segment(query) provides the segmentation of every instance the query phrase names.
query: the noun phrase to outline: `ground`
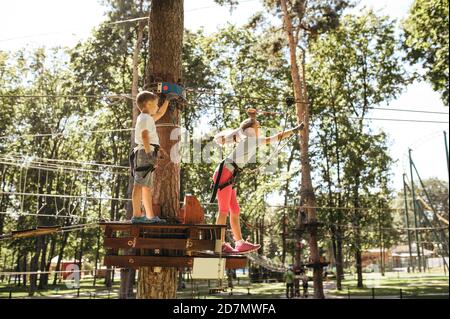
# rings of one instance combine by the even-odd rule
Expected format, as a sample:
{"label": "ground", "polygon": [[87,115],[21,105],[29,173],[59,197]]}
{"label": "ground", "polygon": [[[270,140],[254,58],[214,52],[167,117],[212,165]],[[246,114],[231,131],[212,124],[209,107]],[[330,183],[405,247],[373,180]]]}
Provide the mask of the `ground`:
{"label": "ground", "polygon": [[[334,280],[329,280],[324,282],[325,293],[327,298],[373,298],[373,291],[376,298],[400,298],[400,289],[402,298],[449,298],[449,277],[443,273],[410,274],[406,273],[387,273],[384,277],[378,273],[364,274],[365,289],[357,289],[355,276],[347,275],[347,279],[343,281],[343,290],[337,292]],[[266,299],[272,299],[285,298],[285,283],[272,282],[268,283],[249,283],[247,277],[243,276],[233,282],[235,287],[215,295],[209,295],[209,289],[217,287],[217,280],[211,280],[208,286],[208,281],[194,281],[192,286],[190,282],[186,282],[186,288],[178,291],[177,297],[181,299],[199,298],[216,299],[232,299],[236,298],[245,299],[255,298]],[[97,286],[93,287],[93,279],[88,277],[81,280],[79,289],[66,287],[64,281],[55,287],[49,286],[49,289],[38,291],[33,298],[69,298],[98,299],[117,298],[119,283],[118,276],[111,290],[106,289],[102,280],[97,280]],[[24,298],[28,298],[28,289],[24,287],[17,287],[4,281],[0,282],[0,298]],[[310,294],[314,293],[311,288]]]}

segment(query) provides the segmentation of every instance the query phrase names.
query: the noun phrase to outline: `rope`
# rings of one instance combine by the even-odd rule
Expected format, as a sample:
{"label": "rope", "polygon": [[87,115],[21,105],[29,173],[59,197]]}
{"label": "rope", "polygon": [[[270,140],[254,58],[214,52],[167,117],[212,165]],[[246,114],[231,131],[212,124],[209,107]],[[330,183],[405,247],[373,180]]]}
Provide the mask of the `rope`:
{"label": "rope", "polygon": [[[45,271],[25,272],[0,272],[0,276],[8,276],[29,275],[51,274],[71,273],[91,273],[95,271],[93,270],[67,270],[63,271]],[[120,270],[123,268],[118,268],[114,267],[115,270]],[[112,269],[108,270],[112,272]],[[75,264],[77,263],[72,263]]]}
{"label": "rope", "polygon": [[0,212],[1,215],[14,216],[20,217],[21,216],[25,216],[44,217],[51,217],[56,219],[61,218],[72,218],[85,219],[89,219],[89,217],[84,217],[76,215],[61,215],[41,214],[24,213],[4,212]]}
{"label": "rope", "polygon": [[285,143],[269,156],[269,158],[263,163],[256,168],[252,170],[246,169],[245,172],[247,172],[251,174],[255,174],[260,172],[260,170],[268,164],[269,164],[272,159],[280,153],[282,149],[288,145],[296,136],[296,134],[293,134],[293,135],[289,137]]}
{"label": "rope", "polygon": [[[32,165],[28,165],[27,168],[38,169],[49,171],[58,172],[62,170],[65,171],[71,171],[89,173],[99,173],[101,174],[106,172],[104,171],[93,170],[87,169],[70,167],[66,166],[58,165],[45,165],[47,166],[42,165],[36,166]],[[12,162],[0,161],[0,164],[10,165],[12,166],[23,167],[23,164],[17,163]],[[107,173],[113,174],[128,175],[128,173],[124,172],[109,172]]]}
{"label": "rope", "polygon": [[[128,95],[121,94],[117,95],[7,95],[1,94],[0,98],[68,98],[123,98],[134,99],[135,97]],[[267,101],[272,102],[283,103],[286,101],[281,99],[269,98],[262,98],[243,95],[235,95],[218,91],[212,89],[196,88],[189,88],[189,87],[184,89],[188,92],[193,92],[203,94],[226,96],[234,98],[253,100]],[[432,114],[449,115],[449,112],[428,111],[424,110],[408,109],[398,109],[382,107],[368,107],[367,110],[379,110],[399,112],[406,112],[417,113]],[[293,100],[294,103],[299,103],[308,104],[307,102]],[[240,108],[229,108],[236,110],[243,110]],[[277,112],[271,112],[269,113],[281,114]],[[429,107],[427,107],[421,107],[425,109]]]}
{"label": "rope", "polygon": [[83,198],[81,199],[102,200],[123,201],[131,201],[131,199],[120,198],[106,197],[85,196],[67,195],[52,194],[32,193],[26,193],[10,192],[0,191],[0,194],[10,195],[29,196],[39,196],[55,198],[67,198],[78,199]]}
{"label": "rope", "polygon": [[284,265],[274,265],[268,260],[258,255],[252,253],[247,255],[247,257],[254,263],[268,270],[275,272],[282,272],[286,271],[286,267],[285,269]]}
{"label": "rope", "polygon": [[[96,166],[118,168],[128,169],[130,167],[126,166],[123,166],[111,164],[92,162],[79,161],[71,160],[65,160],[59,159],[45,158],[39,157],[32,155],[33,161],[36,159],[44,161],[56,162],[67,163],[71,163],[83,165]],[[25,157],[21,154],[17,153],[8,153],[6,157],[1,155],[0,153],[0,158],[6,158],[9,156],[13,158],[23,158]]]}
{"label": "rope", "polygon": [[[99,226],[97,223],[92,223],[90,224],[81,224],[77,225],[65,226],[60,228],[56,231],[53,233],[64,233],[77,231],[90,228],[95,228]],[[0,235],[0,241],[15,239],[12,234],[2,234],[4,235]],[[36,235],[34,236],[30,236],[27,238],[34,238],[39,236],[40,235]]]}

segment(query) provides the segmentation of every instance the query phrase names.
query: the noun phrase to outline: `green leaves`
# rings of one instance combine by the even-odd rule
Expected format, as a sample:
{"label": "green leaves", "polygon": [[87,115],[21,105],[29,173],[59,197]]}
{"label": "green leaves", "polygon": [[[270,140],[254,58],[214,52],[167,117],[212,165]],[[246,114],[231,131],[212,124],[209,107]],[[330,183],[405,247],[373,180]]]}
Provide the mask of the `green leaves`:
{"label": "green leaves", "polygon": [[403,46],[407,53],[407,60],[412,64],[420,64],[425,71],[423,78],[427,81],[432,84],[434,90],[440,93],[443,103],[448,106],[449,100],[449,53],[448,49],[449,45],[449,4],[448,0],[415,0],[411,8],[409,17],[403,23],[403,29],[404,33]]}

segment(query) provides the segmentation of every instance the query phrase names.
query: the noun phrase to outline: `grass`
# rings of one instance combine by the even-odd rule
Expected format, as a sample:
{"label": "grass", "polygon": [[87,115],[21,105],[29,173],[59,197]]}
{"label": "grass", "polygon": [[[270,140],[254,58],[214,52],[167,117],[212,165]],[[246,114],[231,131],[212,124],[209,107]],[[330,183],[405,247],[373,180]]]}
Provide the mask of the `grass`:
{"label": "grass", "polygon": [[[93,279],[89,278],[80,280],[80,285],[79,290],[80,298],[95,298],[99,298],[103,299],[108,298],[108,290],[104,284],[104,280],[97,280],[95,288],[93,284]],[[69,287],[63,282],[56,285],[57,286],[50,285],[45,289],[36,291],[33,298],[55,298],[59,296],[66,298],[77,298],[78,289]],[[21,286],[17,287],[12,282],[9,286],[7,282],[0,282],[0,298],[9,298],[10,292],[12,298],[28,298],[28,286],[26,287]],[[110,292],[110,298],[116,298],[119,287],[119,282],[116,280]]]}
{"label": "grass", "polygon": [[449,281],[448,277],[441,274],[407,274],[389,273],[384,276],[377,274],[365,274],[364,288],[357,288],[357,282],[355,278],[347,279],[342,282],[343,291],[334,290],[330,290],[328,294],[339,296],[348,296],[349,293],[351,297],[372,297],[373,289],[375,293],[375,297],[392,296],[400,297],[400,291],[401,289],[403,298],[426,298],[430,297],[443,298],[448,298],[449,290]]}
{"label": "grass", "polygon": [[[325,283],[325,292],[328,298],[346,298],[350,292],[351,298],[372,298],[372,287],[375,288],[375,296],[379,298],[387,297],[399,298],[401,288],[404,298],[448,298],[449,290],[449,284],[448,277],[441,274],[410,274],[388,273],[383,277],[379,274],[364,274],[364,288],[360,289],[356,288],[356,278],[350,275],[343,282],[343,291],[334,290],[334,282],[330,280]],[[187,281],[185,289],[178,290],[176,298],[183,299],[199,298],[204,299],[247,299],[251,298],[266,299],[273,299],[284,298],[285,290],[285,284],[276,282],[272,283],[250,283],[246,277],[240,277],[239,283],[234,279],[234,288],[213,295],[209,295],[209,289],[217,287],[217,280],[211,280],[209,284],[207,280],[195,281],[193,286]],[[83,278],[80,282],[79,297],[77,297],[78,289],[69,287],[63,282],[54,287],[49,285],[47,289],[37,291],[33,298],[72,298],[88,299],[92,298],[99,299],[117,299],[119,287],[119,280],[117,276],[112,288],[109,292],[104,284],[104,280],[100,279],[94,288],[92,278]],[[0,281],[0,298],[9,298],[10,290],[13,298],[28,298],[28,287],[17,287]],[[310,283],[310,295],[313,291],[311,282]],[[251,295],[248,295],[249,287]]]}

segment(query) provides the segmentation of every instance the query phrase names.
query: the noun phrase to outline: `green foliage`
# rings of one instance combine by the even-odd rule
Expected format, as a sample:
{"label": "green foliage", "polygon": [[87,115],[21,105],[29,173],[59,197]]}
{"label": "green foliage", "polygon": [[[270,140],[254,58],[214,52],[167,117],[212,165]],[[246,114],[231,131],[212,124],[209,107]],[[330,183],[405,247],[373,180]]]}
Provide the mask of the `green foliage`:
{"label": "green foliage", "polygon": [[424,68],[425,72],[423,78],[431,84],[434,90],[440,93],[443,102],[448,106],[449,100],[449,5],[448,0],[415,0],[410,10],[408,18],[403,22],[404,38],[404,47],[407,53],[407,59],[413,64],[419,63]]}
{"label": "green foliage", "polygon": [[[12,213],[0,216],[0,233],[43,225],[71,225],[103,219],[124,220],[127,206],[128,171],[126,167],[131,141],[132,100],[116,96],[131,93],[133,53],[137,38],[137,23],[111,24],[107,22],[146,16],[150,1],[106,1],[108,20],[95,29],[90,38],[69,49],[40,49],[30,52],[23,50],[14,53],[0,52],[0,95],[53,95],[38,98],[0,98],[0,130],[8,138],[0,139],[1,172],[0,185],[2,191],[75,195],[81,198],[51,198],[0,194],[0,211]],[[388,156],[387,137],[384,133],[374,133],[364,119],[372,106],[396,98],[408,80],[396,51],[398,43],[392,21],[369,12],[359,16],[348,16],[341,20],[341,12],[351,4],[347,1],[310,1],[302,14],[302,1],[289,1],[295,21],[302,24],[303,45],[308,45],[306,71],[312,110],[311,161],[318,205],[325,207],[342,207],[346,209],[319,209],[320,218],[327,226],[321,233],[321,248],[327,249],[332,224],[343,225],[342,234],[347,244],[346,251],[379,245],[379,227],[390,227],[395,225],[390,207],[391,194],[389,170],[393,160]],[[216,131],[237,127],[246,116],[245,111],[248,107],[277,112],[277,116],[260,116],[261,126],[281,131],[296,124],[296,114],[284,101],[292,95],[292,86],[282,30],[263,14],[258,14],[243,28],[228,26],[211,35],[186,30],[183,51],[183,82],[189,88],[188,103],[182,113],[182,124],[190,134],[191,149],[183,147],[183,154],[192,161],[201,157],[201,162],[181,163],[181,195],[192,193],[204,203],[209,201],[212,175],[222,154],[217,146],[210,163],[200,156]],[[244,236],[267,243],[265,252],[278,261],[275,249],[281,245],[282,220],[285,216],[288,239],[293,239],[298,209],[268,207],[274,200],[289,205],[298,205],[300,165],[298,140],[293,139],[279,154],[277,167],[266,174],[260,171],[249,172],[239,177],[238,194],[241,205]],[[98,230],[92,229],[68,234],[64,258],[76,258],[80,252],[94,264],[97,254]],[[0,251],[7,256],[7,267],[16,267],[18,255],[28,260],[35,253],[36,241],[23,238],[2,246]],[[145,30],[139,65],[139,89],[144,87],[148,53],[148,34]],[[65,239],[63,234],[45,237],[44,248],[56,244],[53,255],[57,254]],[[15,216],[13,212],[38,212],[67,218]],[[397,234],[386,231],[384,235],[385,247],[394,244]],[[217,207],[206,205],[212,223]],[[294,250],[293,241],[287,241],[288,261]],[[276,11],[275,2],[264,1],[268,8]],[[55,136],[26,136],[39,133],[59,134]],[[280,145],[265,148],[269,155]],[[124,200],[100,200],[99,197],[120,198]],[[253,170],[259,167],[261,161],[248,167]],[[235,1],[217,1],[222,4],[235,4]],[[99,167],[90,163],[113,165]],[[54,95],[77,95],[63,98]],[[100,259],[105,252],[100,248]],[[87,219],[67,216],[76,215]]]}

